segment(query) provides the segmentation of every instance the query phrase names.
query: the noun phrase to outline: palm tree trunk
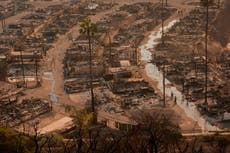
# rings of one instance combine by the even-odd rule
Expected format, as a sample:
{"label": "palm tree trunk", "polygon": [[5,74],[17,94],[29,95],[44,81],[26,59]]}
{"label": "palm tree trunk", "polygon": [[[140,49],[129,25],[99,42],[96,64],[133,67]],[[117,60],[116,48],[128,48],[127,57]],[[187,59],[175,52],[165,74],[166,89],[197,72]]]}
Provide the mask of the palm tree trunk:
{"label": "palm tree trunk", "polygon": [[93,113],[95,113],[95,109],[94,98],[93,83],[92,68],[92,54],[91,41],[90,28],[87,28],[87,32],[89,47],[89,61],[90,75],[90,85],[91,99],[91,107],[93,108],[91,108]]}

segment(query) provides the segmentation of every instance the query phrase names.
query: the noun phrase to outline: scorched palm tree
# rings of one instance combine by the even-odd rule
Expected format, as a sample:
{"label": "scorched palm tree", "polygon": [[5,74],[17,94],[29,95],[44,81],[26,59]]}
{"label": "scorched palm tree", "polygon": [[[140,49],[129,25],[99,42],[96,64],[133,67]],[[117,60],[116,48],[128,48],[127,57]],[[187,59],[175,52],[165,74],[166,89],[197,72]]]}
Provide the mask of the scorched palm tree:
{"label": "scorched palm tree", "polygon": [[92,65],[92,38],[96,32],[97,30],[96,25],[90,21],[92,20],[88,18],[86,18],[82,21],[84,22],[80,25],[80,32],[81,34],[85,34],[87,36],[89,49],[89,62],[90,78],[90,84],[91,100],[91,108],[93,113],[95,113],[95,103],[94,99],[93,82]]}

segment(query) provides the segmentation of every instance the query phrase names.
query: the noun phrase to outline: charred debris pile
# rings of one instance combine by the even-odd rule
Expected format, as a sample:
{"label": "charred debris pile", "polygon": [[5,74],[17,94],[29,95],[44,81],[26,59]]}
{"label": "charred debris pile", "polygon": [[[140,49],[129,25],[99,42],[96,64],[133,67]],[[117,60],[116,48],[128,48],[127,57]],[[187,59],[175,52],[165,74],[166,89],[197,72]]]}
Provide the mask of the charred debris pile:
{"label": "charred debris pile", "polygon": [[39,116],[46,113],[51,111],[51,103],[43,99],[39,98],[33,98],[29,99],[23,97],[24,93],[23,92],[23,88],[17,88],[16,86],[9,84],[1,82],[0,81],[1,86],[0,91],[0,125],[4,127],[8,127],[13,128],[25,122],[25,121],[34,119]]}

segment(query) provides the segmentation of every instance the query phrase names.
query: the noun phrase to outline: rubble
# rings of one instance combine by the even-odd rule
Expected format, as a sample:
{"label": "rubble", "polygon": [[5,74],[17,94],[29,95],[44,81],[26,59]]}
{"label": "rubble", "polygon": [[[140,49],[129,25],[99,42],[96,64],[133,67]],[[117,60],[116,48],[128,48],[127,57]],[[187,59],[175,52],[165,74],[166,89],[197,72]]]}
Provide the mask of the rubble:
{"label": "rubble", "polygon": [[230,78],[230,51],[228,50],[227,50],[223,52],[220,58],[220,61],[219,62],[221,66],[221,68],[220,68],[222,73],[225,77]]}
{"label": "rubble", "polygon": [[46,101],[41,99],[36,98],[34,99],[25,99],[20,103],[14,104],[10,104],[3,107],[1,104],[0,110],[1,108],[0,119],[0,125],[2,126],[11,127],[11,128],[19,125],[28,120],[30,120],[36,118],[36,117],[48,112],[51,110],[50,104]]}
{"label": "rubble", "polygon": [[[160,6],[158,4],[146,3],[137,3],[119,8],[116,13],[107,14],[107,17],[97,22],[98,30],[94,37],[95,40],[99,40],[93,42],[93,57],[93,81],[97,106],[100,111],[105,111],[110,113],[117,109],[121,111],[115,111],[115,113],[128,109],[144,107],[149,108],[160,105],[160,97],[148,83],[144,81],[139,72],[135,68],[138,64],[138,58],[137,47],[145,37],[144,33],[150,31],[160,23],[160,19],[161,13],[159,13]],[[71,47],[67,49],[64,61],[65,91],[68,93],[75,93],[89,91],[89,62],[88,43],[86,38],[81,35],[74,41]],[[165,10],[165,18],[167,18],[176,10],[173,8],[169,8]],[[109,95],[105,95],[99,93],[109,93]],[[102,60],[100,55],[104,55]],[[131,10],[136,8],[136,10]]]}
{"label": "rubble", "polygon": [[[38,98],[34,98],[28,99],[23,97],[24,95],[24,88],[18,88],[17,86],[10,84],[2,82],[0,82],[1,87],[0,88],[0,125],[2,126],[11,127],[11,128],[19,125],[28,120],[30,120],[36,118],[36,117],[48,112],[51,111],[51,106],[49,102],[43,99]],[[19,99],[23,98],[22,99],[22,100]]]}
{"label": "rubble", "polygon": [[[210,59],[208,59],[208,104],[202,104],[205,96],[204,85],[205,87],[205,66],[206,60],[203,53],[201,53],[201,48],[203,39],[203,35],[205,27],[205,11],[201,8],[197,8],[192,10],[188,15],[180,19],[165,35],[165,44],[159,43],[155,48],[156,51],[153,55],[154,60],[152,62],[156,64],[161,71],[163,66],[165,68],[166,78],[178,87],[183,94],[185,95],[185,99],[197,106],[201,114],[207,116],[207,120],[212,124],[222,123],[220,116],[225,112],[229,112],[229,107],[228,109],[230,103],[229,98],[225,92],[224,83],[228,87],[227,79],[228,75],[228,52],[224,52],[220,58],[219,62],[219,66]],[[211,22],[215,16],[217,11],[214,9],[210,9],[209,16]]]}
{"label": "rubble", "polygon": [[15,1],[12,3],[11,1],[7,1],[5,4],[1,5],[0,6],[0,14],[4,14],[4,18],[6,18],[17,14],[23,11],[27,10],[33,6],[25,1]]}

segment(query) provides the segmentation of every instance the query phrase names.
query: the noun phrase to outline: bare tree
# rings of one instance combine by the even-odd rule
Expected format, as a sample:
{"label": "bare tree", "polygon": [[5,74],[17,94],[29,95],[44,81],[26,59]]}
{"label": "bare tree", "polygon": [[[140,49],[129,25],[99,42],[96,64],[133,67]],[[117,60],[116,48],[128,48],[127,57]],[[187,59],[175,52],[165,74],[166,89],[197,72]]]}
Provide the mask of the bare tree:
{"label": "bare tree", "polygon": [[38,130],[39,128],[39,122],[40,121],[36,120],[31,124],[33,131],[33,135],[30,136],[30,137],[34,144],[34,153],[41,153],[43,148],[47,143],[48,141],[47,137],[45,137],[41,135],[40,134]]}
{"label": "bare tree", "polygon": [[143,144],[140,146],[146,146],[146,150],[151,153],[166,152],[170,150],[175,150],[179,140],[182,138],[181,134],[179,131],[179,127],[170,121],[170,119],[160,112],[151,114],[141,112],[140,118],[136,120],[140,123],[136,129],[134,136],[137,136],[137,133],[140,134],[140,139],[142,140],[141,144]]}

